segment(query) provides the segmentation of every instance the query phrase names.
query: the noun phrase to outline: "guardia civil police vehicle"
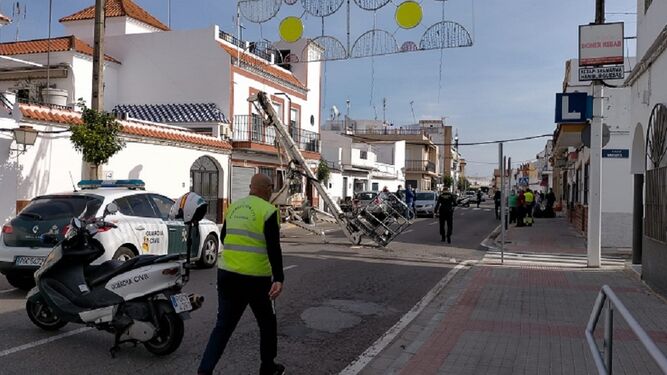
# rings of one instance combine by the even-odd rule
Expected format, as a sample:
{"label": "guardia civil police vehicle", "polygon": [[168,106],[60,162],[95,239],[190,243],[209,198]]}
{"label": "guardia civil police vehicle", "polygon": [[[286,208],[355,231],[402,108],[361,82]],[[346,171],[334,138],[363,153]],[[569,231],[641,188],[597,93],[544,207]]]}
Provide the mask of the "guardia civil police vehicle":
{"label": "guardia civil police vehicle", "polygon": [[[3,225],[0,241],[0,271],[14,287],[27,290],[34,286],[33,273],[41,264],[52,249],[40,240],[41,235],[51,234],[61,241],[68,228],[69,221],[85,212],[85,219],[102,216],[105,207],[112,202],[118,207],[118,212],[107,216],[105,220],[117,226],[101,228],[92,242],[104,250],[94,264],[98,264],[111,259],[125,261],[142,254],[163,255],[185,252],[186,232],[183,220],[169,219],[168,214],[175,201],[163,195],[146,191],[144,182],[140,180],[84,180],[79,182],[79,190],[35,197],[14,219]],[[194,232],[193,241],[198,245],[191,257],[203,268],[215,266],[220,245],[216,223],[204,219],[199,224],[199,230]]]}
{"label": "guardia civil police vehicle", "polygon": [[[142,343],[151,354],[168,355],[180,346],[184,333],[184,320],[203,303],[203,297],[193,294],[187,295],[181,292],[189,278],[190,253],[163,255],[139,255],[126,261],[108,260],[98,265],[90,264],[104,253],[104,249],[95,244],[95,237],[119,227],[105,218],[118,212],[118,206],[113,201],[103,208],[104,214],[100,217],[72,218],[63,239],[58,241],[56,234],[43,234],[40,240],[46,244],[55,245],[42,265],[34,274],[36,285],[28,294],[25,308],[32,323],[45,330],[52,331],[59,329],[68,323],[82,324],[112,333],[115,338],[111,353],[114,357],[121,343]],[[181,218],[187,229],[187,248],[192,245],[192,233],[206,212],[207,204],[202,198],[194,193],[186,193],[170,211],[170,218]]]}

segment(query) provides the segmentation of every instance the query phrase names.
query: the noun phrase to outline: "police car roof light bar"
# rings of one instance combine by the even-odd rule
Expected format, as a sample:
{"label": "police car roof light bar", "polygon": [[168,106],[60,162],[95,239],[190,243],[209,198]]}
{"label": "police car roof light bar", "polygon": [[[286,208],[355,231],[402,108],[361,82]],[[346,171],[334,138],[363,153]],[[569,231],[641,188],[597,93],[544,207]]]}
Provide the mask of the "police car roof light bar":
{"label": "police car roof light bar", "polygon": [[143,180],[137,179],[126,179],[124,180],[81,180],[77,185],[82,189],[113,188],[127,188],[132,190],[137,189],[141,190],[145,190],[145,184]]}

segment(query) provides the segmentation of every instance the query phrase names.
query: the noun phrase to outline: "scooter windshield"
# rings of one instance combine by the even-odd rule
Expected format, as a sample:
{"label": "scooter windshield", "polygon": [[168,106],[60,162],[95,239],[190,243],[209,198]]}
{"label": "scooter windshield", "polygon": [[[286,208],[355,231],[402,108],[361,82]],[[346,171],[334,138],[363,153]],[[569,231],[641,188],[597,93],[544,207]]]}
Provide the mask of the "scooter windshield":
{"label": "scooter windshield", "polygon": [[42,274],[51,268],[62,259],[62,246],[59,244],[53,248],[53,249],[49,254],[40,268],[36,271],[34,275],[35,281],[39,280]]}

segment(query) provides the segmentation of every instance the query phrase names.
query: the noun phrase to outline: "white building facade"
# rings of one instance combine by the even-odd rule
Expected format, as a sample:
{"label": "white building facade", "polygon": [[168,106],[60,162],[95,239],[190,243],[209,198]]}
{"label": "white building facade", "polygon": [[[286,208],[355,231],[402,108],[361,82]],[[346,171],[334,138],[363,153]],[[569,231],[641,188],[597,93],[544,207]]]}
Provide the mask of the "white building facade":
{"label": "white building facade", "polygon": [[[645,204],[635,208],[636,224],[633,241],[633,261],[636,254],[642,265],[642,279],[663,294],[667,294],[667,189],[667,145],[664,141],[664,134],[667,134],[667,120],[658,121],[667,117],[667,2],[661,1],[637,0],[637,63],[625,82],[631,89],[631,134],[633,141],[631,156],[631,172],[634,176],[636,200]],[[656,145],[663,144],[662,150]],[[661,133],[663,141],[659,142]]]}

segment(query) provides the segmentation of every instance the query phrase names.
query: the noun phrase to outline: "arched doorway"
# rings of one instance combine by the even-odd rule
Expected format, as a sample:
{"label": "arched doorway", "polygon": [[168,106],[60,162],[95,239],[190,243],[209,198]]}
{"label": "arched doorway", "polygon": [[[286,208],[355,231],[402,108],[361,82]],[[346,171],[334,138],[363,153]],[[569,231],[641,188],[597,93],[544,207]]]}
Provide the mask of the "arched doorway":
{"label": "arched doorway", "polygon": [[219,188],[220,174],[222,173],[213,159],[207,156],[202,156],[195,161],[192,166],[190,171],[191,185],[191,190],[201,196],[208,204],[208,209],[206,218],[217,223],[221,221],[218,206]]}

